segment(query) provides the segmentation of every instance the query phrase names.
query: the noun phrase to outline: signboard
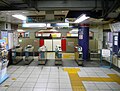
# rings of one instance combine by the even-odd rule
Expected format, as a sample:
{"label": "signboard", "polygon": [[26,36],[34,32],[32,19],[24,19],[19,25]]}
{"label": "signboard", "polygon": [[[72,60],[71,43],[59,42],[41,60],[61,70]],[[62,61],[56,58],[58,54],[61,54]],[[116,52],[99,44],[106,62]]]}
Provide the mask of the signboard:
{"label": "signboard", "polygon": [[65,15],[53,15],[53,17],[49,17],[49,19],[46,18],[47,14],[45,17],[45,15],[42,15],[38,16],[27,16],[27,23],[34,23],[47,22],[64,22],[65,20]]}
{"label": "signboard", "polygon": [[102,57],[110,57],[110,50],[108,49],[102,49]]}
{"label": "signboard", "polygon": [[45,18],[45,16],[43,15],[41,16],[28,16],[27,18],[27,22],[31,23],[35,23],[44,22]]}
{"label": "signboard", "polygon": [[118,22],[116,23],[110,24],[110,27],[112,31],[116,32],[120,32],[120,22]]}

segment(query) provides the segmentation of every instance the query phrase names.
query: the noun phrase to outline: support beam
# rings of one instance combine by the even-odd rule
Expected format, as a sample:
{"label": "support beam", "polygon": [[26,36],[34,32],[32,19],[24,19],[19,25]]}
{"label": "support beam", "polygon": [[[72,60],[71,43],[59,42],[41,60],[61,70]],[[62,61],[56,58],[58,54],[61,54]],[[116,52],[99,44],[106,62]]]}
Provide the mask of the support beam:
{"label": "support beam", "polygon": [[108,1],[109,0],[105,0],[105,3],[104,0],[102,0],[104,5],[107,6],[107,7],[103,7],[103,17],[106,18],[108,14],[114,11],[119,7],[120,7],[120,3],[119,0],[114,0],[113,4],[111,4],[113,5],[108,7],[109,4]]}
{"label": "support beam", "polygon": [[18,8],[16,7],[13,5],[12,5],[5,0],[1,0],[1,2],[2,2],[9,7],[11,7]]}

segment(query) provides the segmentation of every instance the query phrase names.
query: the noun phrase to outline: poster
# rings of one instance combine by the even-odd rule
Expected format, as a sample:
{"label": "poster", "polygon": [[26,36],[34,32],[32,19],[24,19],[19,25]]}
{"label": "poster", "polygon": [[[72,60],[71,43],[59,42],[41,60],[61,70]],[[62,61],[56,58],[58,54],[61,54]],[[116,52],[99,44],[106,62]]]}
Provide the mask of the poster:
{"label": "poster", "polygon": [[83,39],[83,35],[81,33],[79,36],[79,39]]}
{"label": "poster", "polygon": [[5,40],[6,51],[7,50],[9,49],[8,44],[8,32],[6,31],[1,31],[1,39]]}

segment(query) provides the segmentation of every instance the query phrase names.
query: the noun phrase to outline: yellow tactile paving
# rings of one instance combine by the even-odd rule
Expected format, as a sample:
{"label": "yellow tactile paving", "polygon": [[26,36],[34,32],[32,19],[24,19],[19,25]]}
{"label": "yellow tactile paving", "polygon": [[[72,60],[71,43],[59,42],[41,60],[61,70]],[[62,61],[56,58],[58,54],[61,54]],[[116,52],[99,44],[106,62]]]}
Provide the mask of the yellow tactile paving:
{"label": "yellow tactile paving", "polygon": [[[78,68],[64,68],[64,71],[67,71],[68,73],[76,73],[81,70]],[[73,75],[74,75],[75,74],[73,74]]]}
{"label": "yellow tactile paving", "polygon": [[120,76],[119,76],[116,74],[106,74],[111,78],[101,77],[79,77],[79,76],[77,72],[81,70],[78,68],[64,68],[63,70],[68,72],[70,79],[72,87],[72,90],[75,91],[86,91],[84,86],[82,82],[83,81],[91,81],[95,82],[93,81],[98,82],[118,82],[116,83],[120,84]]}

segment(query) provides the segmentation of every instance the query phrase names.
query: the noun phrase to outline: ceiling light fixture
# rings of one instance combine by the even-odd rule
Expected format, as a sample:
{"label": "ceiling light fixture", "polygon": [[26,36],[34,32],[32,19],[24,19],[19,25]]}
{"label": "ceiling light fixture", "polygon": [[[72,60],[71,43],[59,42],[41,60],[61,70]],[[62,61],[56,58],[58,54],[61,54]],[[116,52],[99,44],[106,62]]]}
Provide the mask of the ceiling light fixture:
{"label": "ceiling light fixture", "polygon": [[87,17],[86,14],[83,14],[79,16],[74,22],[75,23],[79,23],[91,17]]}
{"label": "ceiling light fixture", "polygon": [[69,23],[56,23],[56,26],[63,27],[69,27]]}
{"label": "ceiling light fixture", "polygon": [[27,18],[27,17],[20,14],[14,14],[16,15],[12,15],[12,16],[21,20],[26,20]]}
{"label": "ceiling light fixture", "polygon": [[26,23],[22,24],[22,27],[32,27],[30,28],[34,27],[33,28],[37,27],[35,28],[40,27],[46,27],[46,23]]}
{"label": "ceiling light fixture", "polygon": [[25,31],[21,29],[17,29],[18,32],[23,32]]}

